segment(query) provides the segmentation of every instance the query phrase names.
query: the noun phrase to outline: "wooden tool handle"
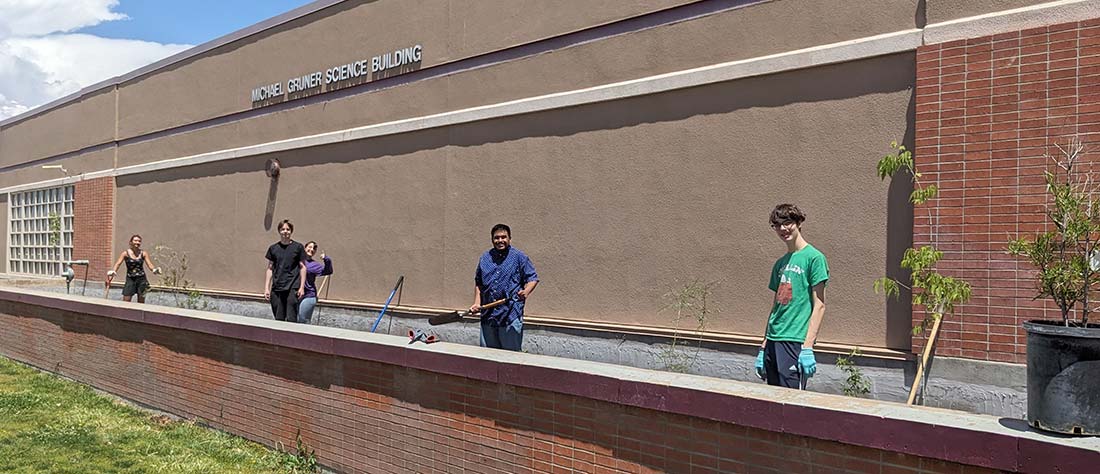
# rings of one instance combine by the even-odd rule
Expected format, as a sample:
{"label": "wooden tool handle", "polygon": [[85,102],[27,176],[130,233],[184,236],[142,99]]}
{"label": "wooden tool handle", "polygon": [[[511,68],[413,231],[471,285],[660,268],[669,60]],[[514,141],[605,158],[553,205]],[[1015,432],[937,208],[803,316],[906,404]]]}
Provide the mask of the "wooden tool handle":
{"label": "wooden tool handle", "polygon": [[[471,314],[469,310],[466,310],[461,312],[456,311],[449,313],[433,316],[429,318],[430,325],[438,325],[461,321],[466,316]],[[482,309],[489,309],[504,304],[508,299],[501,299],[487,304],[480,307]]]}
{"label": "wooden tool handle", "polygon": [[480,309],[483,310],[488,309],[499,306],[503,304],[509,300],[505,297],[504,299],[500,299],[484,305],[480,306]]}

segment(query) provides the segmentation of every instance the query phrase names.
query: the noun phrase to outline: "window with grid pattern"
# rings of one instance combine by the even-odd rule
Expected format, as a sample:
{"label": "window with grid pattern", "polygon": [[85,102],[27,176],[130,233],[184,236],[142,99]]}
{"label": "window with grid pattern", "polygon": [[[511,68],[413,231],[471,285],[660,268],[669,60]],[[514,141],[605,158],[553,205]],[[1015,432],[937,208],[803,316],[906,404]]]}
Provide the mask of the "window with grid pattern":
{"label": "window with grid pattern", "polygon": [[59,275],[63,270],[63,262],[71,260],[73,248],[73,223],[74,187],[70,186],[11,193],[9,197],[9,231],[8,272],[13,273],[54,276]]}

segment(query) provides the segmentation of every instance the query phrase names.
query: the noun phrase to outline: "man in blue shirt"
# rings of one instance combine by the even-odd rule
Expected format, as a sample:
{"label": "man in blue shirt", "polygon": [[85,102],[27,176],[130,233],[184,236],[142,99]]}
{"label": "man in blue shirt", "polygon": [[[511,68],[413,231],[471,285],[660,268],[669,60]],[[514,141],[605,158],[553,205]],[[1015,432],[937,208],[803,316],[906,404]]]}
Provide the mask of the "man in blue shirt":
{"label": "man in blue shirt", "polygon": [[[538,277],[530,260],[524,253],[510,245],[511,234],[508,225],[498,224],[491,229],[493,248],[485,252],[480,258],[475,275],[475,299],[470,309],[471,313],[481,313],[481,346],[518,351],[522,349],[523,311],[525,302],[538,283]],[[481,311],[481,305],[503,299],[507,301],[503,304]]]}

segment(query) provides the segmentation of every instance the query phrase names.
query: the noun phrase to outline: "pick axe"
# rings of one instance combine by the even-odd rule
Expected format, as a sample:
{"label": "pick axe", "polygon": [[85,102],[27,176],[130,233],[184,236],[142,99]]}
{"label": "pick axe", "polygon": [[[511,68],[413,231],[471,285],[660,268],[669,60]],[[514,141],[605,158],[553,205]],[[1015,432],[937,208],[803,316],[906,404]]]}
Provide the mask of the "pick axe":
{"label": "pick axe", "polygon": [[[460,321],[460,320],[472,313],[468,310],[463,311],[455,311],[430,317],[429,320],[430,325],[440,325]],[[503,304],[509,300],[505,299],[501,299],[487,304],[480,307],[483,310],[492,308]]]}

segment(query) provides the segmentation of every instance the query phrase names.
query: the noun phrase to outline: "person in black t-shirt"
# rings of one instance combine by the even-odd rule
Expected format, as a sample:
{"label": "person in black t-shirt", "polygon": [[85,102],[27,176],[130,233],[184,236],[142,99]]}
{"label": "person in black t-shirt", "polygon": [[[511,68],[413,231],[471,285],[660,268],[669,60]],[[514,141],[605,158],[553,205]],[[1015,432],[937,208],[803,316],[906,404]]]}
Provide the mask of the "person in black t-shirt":
{"label": "person in black t-shirt", "polygon": [[265,279],[264,290],[264,297],[270,300],[274,318],[280,321],[296,322],[299,302],[305,291],[304,286],[306,279],[306,254],[303,245],[291,239],[293,227],[289,220],[282,220],[278,226],[280,241],[271,245],[267,251],[266,256],[268,263]]}

